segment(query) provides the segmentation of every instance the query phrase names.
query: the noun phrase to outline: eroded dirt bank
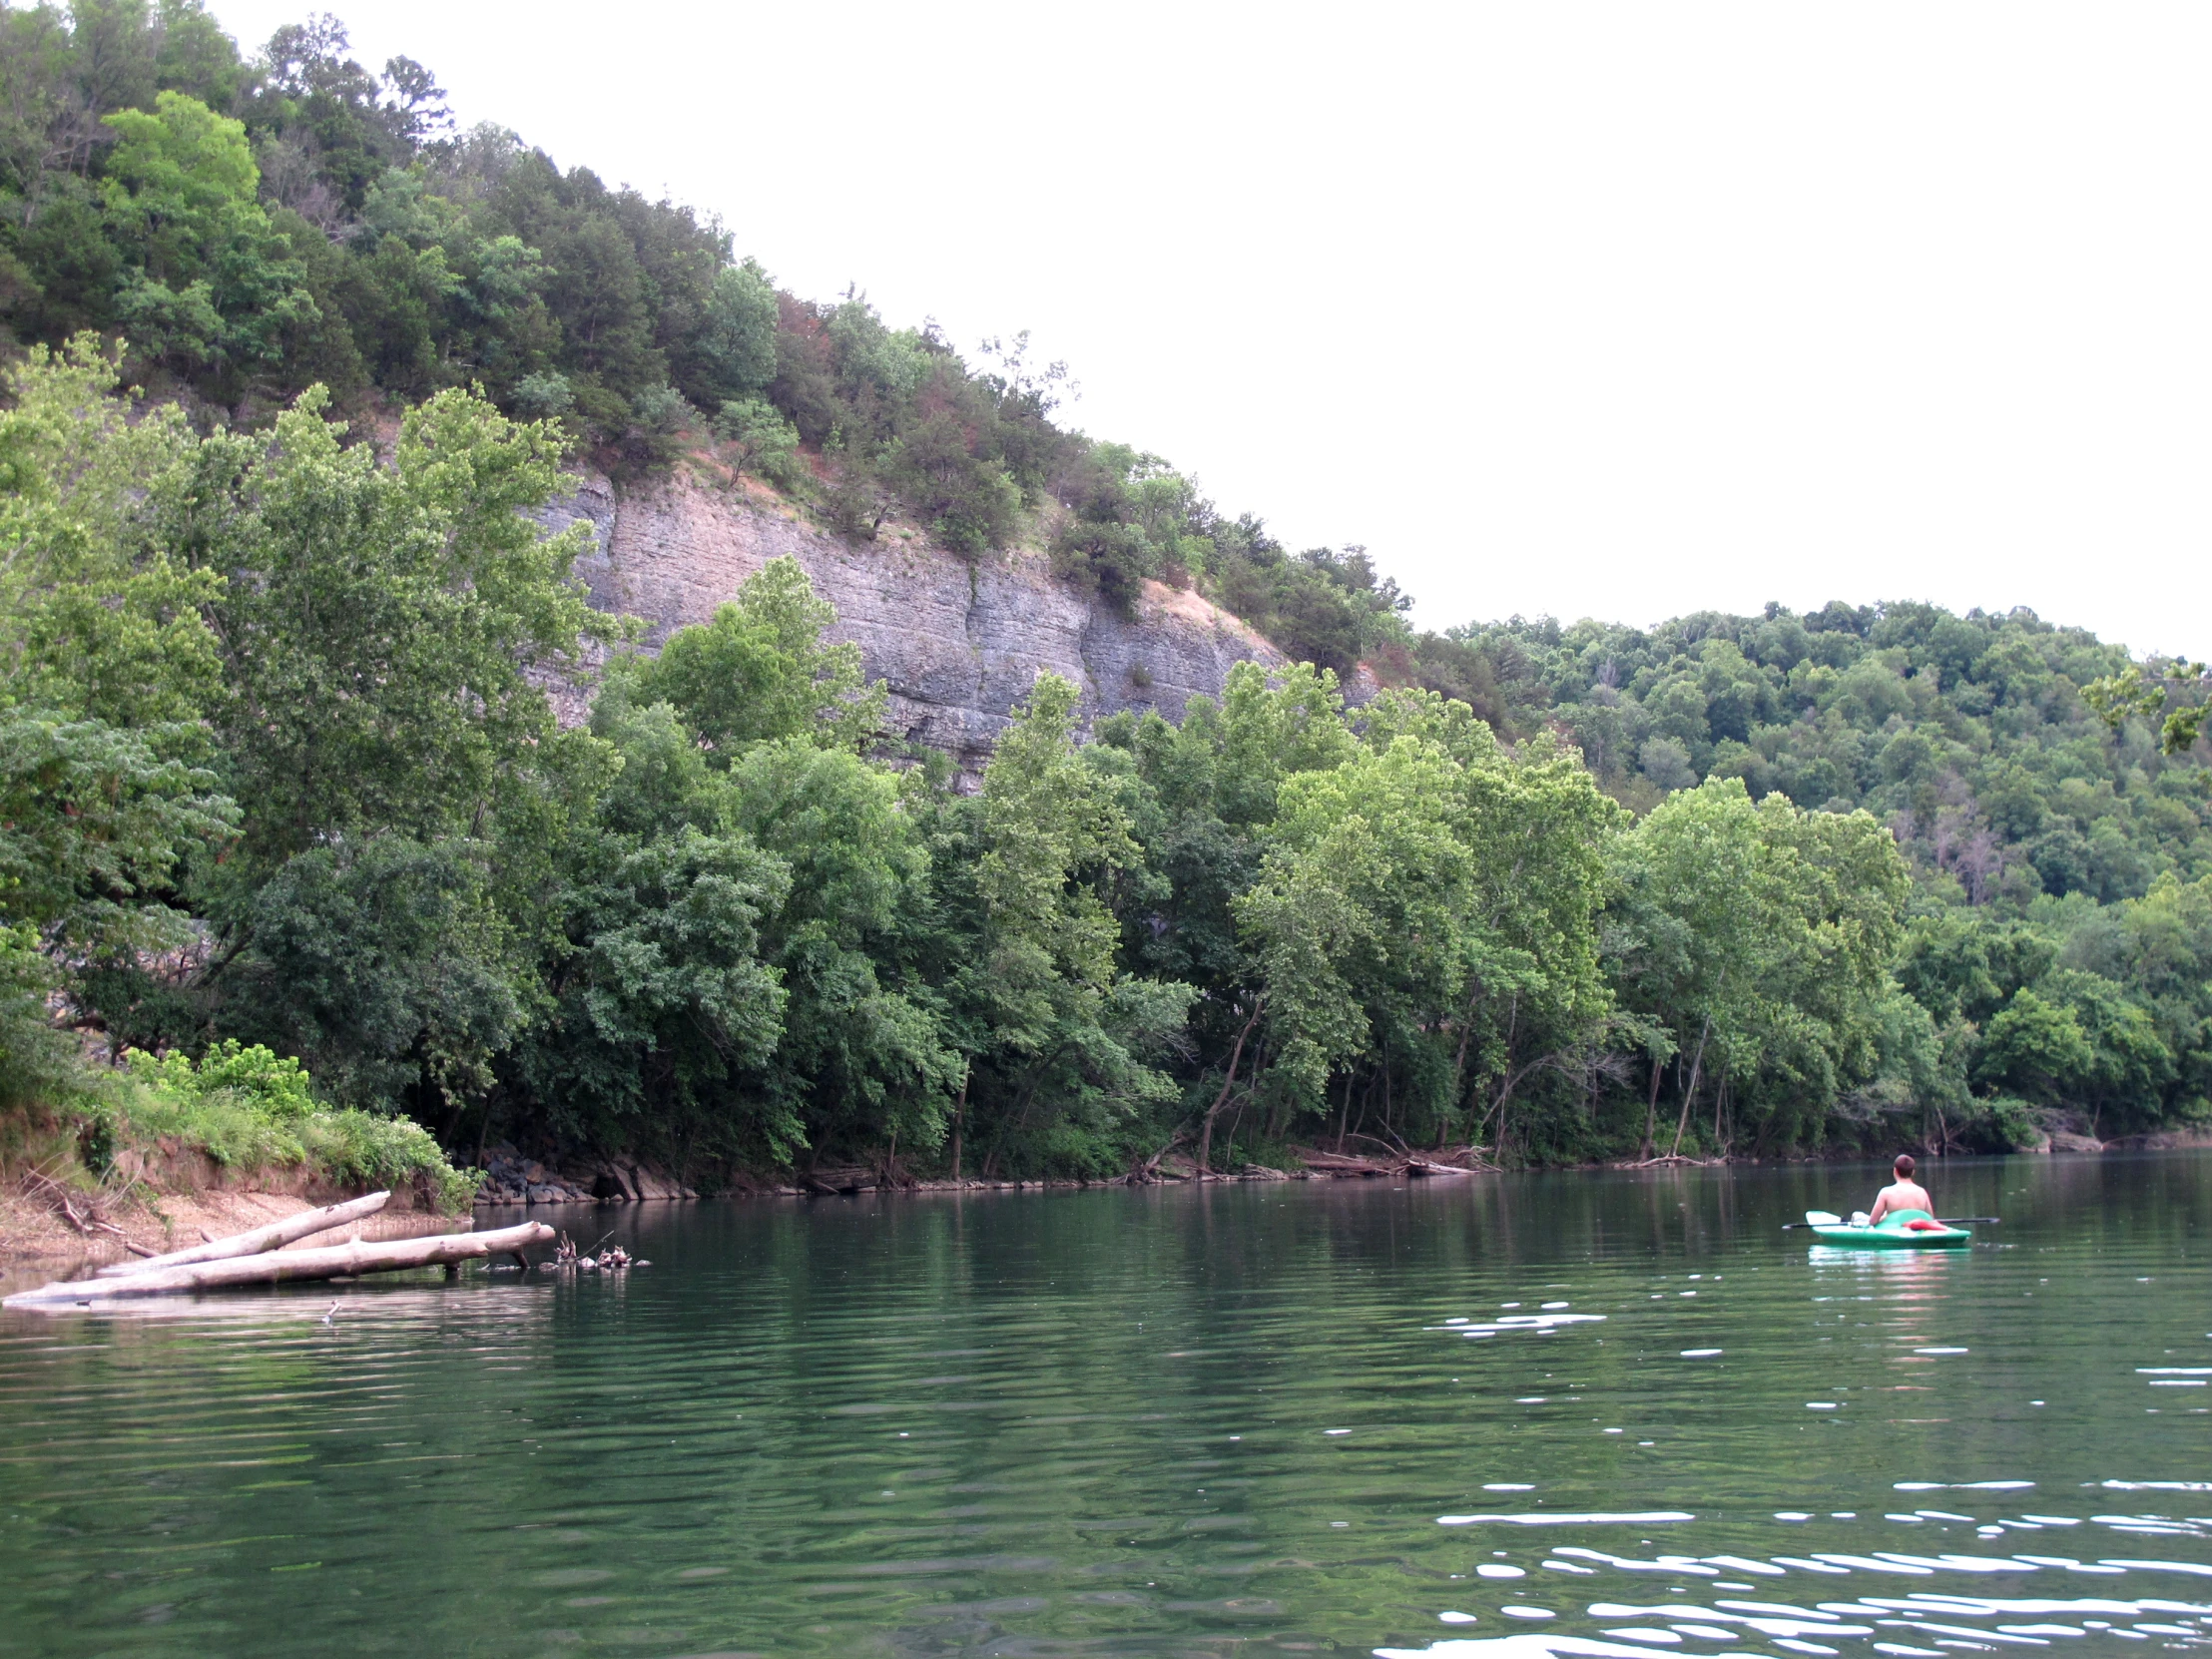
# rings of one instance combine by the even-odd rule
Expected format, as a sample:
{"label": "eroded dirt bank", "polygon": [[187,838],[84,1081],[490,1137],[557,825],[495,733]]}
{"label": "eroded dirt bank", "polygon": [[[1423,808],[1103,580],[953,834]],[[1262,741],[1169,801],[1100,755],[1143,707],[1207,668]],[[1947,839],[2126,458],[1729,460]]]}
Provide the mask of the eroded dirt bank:
{"label": "eroded dirt bank", "polygon": [[[12,1281],[79,1277],[128,1255],[132,1246],[157,1255],[244,1231],[294,1215],[329,1199],[242,1186],[178,1192],[134,1191],[127,1199],[106,1201],[95,1213],[80,1202],[74,1204],[81,1222],[73,1224],[55,1198],[14,1186],[0,1194],[0,1287],[12,1288]],[[413,1194],[395,1193],[390,1207],[353,1225],[362,1240],[381,1240],[469,1229],[469,1218],[440,1215],[413,1204]]]}

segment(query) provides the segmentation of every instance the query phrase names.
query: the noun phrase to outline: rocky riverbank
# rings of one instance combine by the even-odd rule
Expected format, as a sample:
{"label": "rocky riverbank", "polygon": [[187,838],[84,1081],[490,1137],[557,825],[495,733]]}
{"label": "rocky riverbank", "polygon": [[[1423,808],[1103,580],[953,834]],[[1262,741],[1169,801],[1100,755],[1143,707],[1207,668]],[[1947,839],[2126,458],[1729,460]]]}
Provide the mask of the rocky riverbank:
{"label": "rocky riverbank", "polygon": [[702,1194],[648,1163],[626,1159],[599,1159],[557,1167],[504,1146],[491,1149],[486,1155],[485,1178],[476,1195],[475,1205],[489,1208],[588,1202],[644,1202],[699,1198]]}
{"label": "rocky riverbank", "polygon": [[[1142,1171],[1106,1178],[952,1179],[919,1177],[899,1166],[880,1164],[822,1165],[773,1177],[741,1175],[704,1193],[650,1163],[621,1159],[572,1160],[529,1158],[503,1146],[489,1153],[487,1178],[475,1201],[479,1207],[498,1209],[563,1204],[653,1202],[703,1198],[835,1196],[877,1192],[1026,1191],[1191,1182],[1200,1178],[1194,1160],[1181,1153],[1165,1155]],[[1247,1163],[1234,1172],[1215,1172],[1206,1179],[1221,1181],[1271,1181],[1321,1179],[1416,1179],[1496,1172],[1469,1148],[1438,1155],[1352,1155],[1301,1147],[1294,1168]],[[2177,1150],[2212,1145],[2212,1134],[2200,1131],[2171,1131],[2103,1142],[2082,1133],[2053,1132],[2042,1145],[2013,1154],[2070,1156]],[[1866,1162],[1876,1156],[1867,1150],[1831,1149],[1766,1156],[1590,1163],[1579,1168],[1640,1169],[1665,1165]]]}
{"label": "rocky riverbank", "polygon": [[[955,1179],[919,1177],[896,1163],[822,1165],[772,1178],[740,1176],[706,1195],[652,1165],[628,1160],[551,1161],[526,1157],[505,1146],[487,1155],[487,1178],[475,1202],[487,1209],[559,1204],[644,1202],[715,1197],[847,1195],[869,1192],[1011,1191],[1178,1183],[1200,1179],[1197,1163],[1182,1151],[1164,1154],[1133,1172],[1107,1178]],[[1206,1180],[1265,1181],[1393,1177],[1464,1176],[1484,1167],[1470,1148],[1432,1157],[1384,1151],[1366,1156],[1299,1148],[1290,1169],[1248,1162],[1233,1172],[1212,1172]]]}

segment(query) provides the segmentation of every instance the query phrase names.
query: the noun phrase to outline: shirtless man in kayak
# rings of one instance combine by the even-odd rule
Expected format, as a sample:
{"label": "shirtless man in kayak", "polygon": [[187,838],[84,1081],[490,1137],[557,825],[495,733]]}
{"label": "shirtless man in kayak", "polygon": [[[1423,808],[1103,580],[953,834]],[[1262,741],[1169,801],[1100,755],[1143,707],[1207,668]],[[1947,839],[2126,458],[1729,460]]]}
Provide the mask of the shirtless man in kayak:
{"label": "shirtless man in kayak", "polygon": [[1914,1179],[1916,1164],[1911,1155],[1899,1154],[1894,1163],[1895,1182],[1879,1194],[1866,1224],[1872,1226],[1879,1224],[1887,1215],[1906,1210],[1920,1210],[1933,1217],[1935,1210],[1932,1198]]}

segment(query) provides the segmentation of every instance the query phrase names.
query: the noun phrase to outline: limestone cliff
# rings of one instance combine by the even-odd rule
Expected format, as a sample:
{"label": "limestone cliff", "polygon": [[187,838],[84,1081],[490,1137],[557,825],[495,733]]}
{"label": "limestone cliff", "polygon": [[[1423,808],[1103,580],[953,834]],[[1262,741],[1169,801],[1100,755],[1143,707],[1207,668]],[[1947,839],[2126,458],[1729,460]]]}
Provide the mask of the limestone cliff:
{"label": "limestone cliff", "polygon": [[[588,522],[597,545],[576,567],[598,608],[644,618],[653,649],[678,627],[708,620],[746,578],[776,556],[792,555],[838,614],[833,636],[859,645],[867,678],[886,681],[893,733],[948,753],[971,782],[1040,671],[1053,671],[1079,686],[1085,721],[1118,711],[1155,709],[1177,720],[1190,696],[1219,696],[1232,665],[1243,660],[1278,663],[1282,655],[1251,629],[1195,594],[1150,581],[1131,619],[1055,578],[1042,554],[1017,550],[971,562],[932,546],[918,533],[889,529],[873,544],[850,544],[811,525],[774,497],[702,484],[679,468],[676,474],[630,488],[585,474],[574,494],[543,515],[551,527]],[[581,699],[565,698],[564,717],[581,718]]]}

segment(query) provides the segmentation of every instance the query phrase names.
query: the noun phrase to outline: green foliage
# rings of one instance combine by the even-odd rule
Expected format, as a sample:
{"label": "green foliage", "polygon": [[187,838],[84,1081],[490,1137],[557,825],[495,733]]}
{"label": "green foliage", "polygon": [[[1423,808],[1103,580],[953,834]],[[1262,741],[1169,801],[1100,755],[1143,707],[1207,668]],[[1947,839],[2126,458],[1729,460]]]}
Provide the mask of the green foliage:
{"label": "green foliage", "polygon": [[170,902],[177,867],[192,848],[223,840],[239,817],[235,804],[216,793],[216,774],[160,755],[155,743],[178,736],[172,727],[137,733],[94,720],[66,720],[47,712],[0,707],[0,920],[32,926],[48,949],[66,959],[175,948],[185,940],[185,918]]}
{"label": "green foliage", "polygon": [[38,347],[9,376],[15,404],[0,416],[0,645],[9,691],[0,695],[0,1057],[1,1089],[11,1101],[76,1095],[70,1039],[54,1027],[54,1012],[80,1003],[87,965],[124,953],[165,951],[186,942],[191,926],[174,886],[189,857],[228,839],[239,813],[221,793],[196,716],[216,687],[214,643],[196,606],[219,591],[220,580],[187,571],[171,541],[188,438],[172,409],[131,424],[113,397],[114,362],[83,338],[58,357]]}
{"label": "green foliage", "polygon": [[65,1098],[82,1088],[76,1074],[74,1044],[48,1021],[47,999],[61,976],[41,948],[37,930],[26,923],[0,928],[0,1107],[19,1108],[42,1099]]}
{"label": "green foliage", "polygon": [[265,1047],[227,1041],[214,1046],[200,1062],[176,1051],[159,1057],[134,1049],[125,1055],[130,1080],[138,1086],[120,1096],[120,1106],[94,1114],[104,1137],[173,1139],[232,1169],[275,1169],[304,1165],[331,1184],[391,1188],[422,1179],[442,1209],[461,1210],[475,1191],[476,1178],[451,1167],[430,1135],[412,1122],[350,1110],[330,1110],[314,1097],[308,1076],[295,1059],[280,1057]]}
{"label": "green foliage", "polygon": [[[1851,646],[1795,622],[1747,642],[1711,632],[1617,691],[1599,676],[1572,702],[1564,636],[1481,645],[1486,695],[1520,719],[1547,660],[1561,727],[1594,720],[1599,762],[1533,730],[1508,743],[1464,701],[1405,687],[1349,710],[1330,667],[1241,665],[1182,721],[1117,716],[1085,741],[1073,686],[1041,676],[970,798],[875,758],[887,702],[795,561],[771,561],[709,622],[610,663],[587,731],[559,732],[533,672],[573,667],[587,612],[566,571],[576,537],[544,538],[529,515],[559,487],[560,435],[448,390],[408,413],[389,461],[347,444],[311,390],[260,440],[114,416],[113,362],[84,344],[27,363],[0,433],[20,607],[7,643],[25,678],[69,707],[6,711],[11,1053],[52,1035],[37,999],[55,992],[118,1042],[250,1042],[301,1058],[346,1109],[660,1154],[696,1176],[890,1152],[945,1167],[1114,1174],[1184,1136],[1200,1151],[1340,1134],[1410,1145],[1475,1140],[1505,1159],[2014,1135],[1997,1097],[2114,1128],[2193,1120],[2212,1080],[2212,901],[2121,827],[2120,790],[2086,781],[2091,744],[2050,791],[2015,744],[1984,770],[1986,820],[2079,879],[1965,891],[1945,826],[1964,745],[1943,711],[1939,664],[1981,660],[2062,714],[2026,625],[1987,643],[1919,616],[1934,674],[1855,612]],[[1133,456],[1109,471],[1118,507],[1077,521],[1192,570],[1233,570],[1178,476]],[[852,300],[825,322],[828,373],[896,428],[894,392],[939,373],[931,340],[890,334]],[[1770,786],[1790,749],[1759,743],[1804,694],[1887,826],[1809,764],[1818,809]],[[783,415],[734,399],[723,429],[768,451]],[[275,1120],[226,1105],[209,1144],[263,1146]],[[2144,817],[2188,831],[2176,814],[2178,772],[2149,791]],[[1937,856],[1921,857],[1919,801],[1934,791]],[[111,467],[75,428],[111,435],[136,464]],[[2129,792],[2155,749],[2131,739]]]}
{"label": "green foliage", "polygon": [[788,890],[787,871],[738,832],[715,833],[689,824],[660,835],[603,831],[577,847],[563,901],[570,936],[553,979],[556,1001],[521,1060],[521,1078],[543,1104],[550,1125],[570,1138],[606,1145],[636,1145],[688,1164],[697,1153],[781,1157],[800,1141],[801,1127],[787,1112],[759,1119],[738,1109],[742,1075],[770,1059],[781,1033],[785,994],[776,971],[760,960],[760,921]]}
{"label": "green foliage", "polygon": [[1073,519],[1062,528],[1051,547],[1055,572],[1102,597],[1124,616],[1133,615],[1145,581],[1160,574],[1164,566],[1160,554],[1136,525]]}
{"label": "green foliage", "polygon": [[262,1045],[244,1046],[232,1038],[212,1046],[198,1062],[180,1051],[158,1056],[132,1048],[124,1056],[130,1074],[144,1084],[158,1102],[175,1107],[190,1106],[216,1094],[230,1094],[263,1115],[279,1123],[295,1123],[319,1108],[306,1073],[296,1058],[280,1057]]}
{"label": "green foliage", "polygon": [[692,409],[709,410],[739,469],[789,494],[812,498],[830,528],[863,542],[900,517],[969,558],[1034,537],[1066,577],[1132,614],[1150,579],[1203,588],[1294,655],[1345,676],[1373,657],[1406,677],[1405,600],[1359,548],[1288,553],[1255,518],[1227,519],[1163,459],[1055,426],[1067,366],[1031,364],[1027,335],[984,341],[964,360],[934,328],[892,328],[858,290],[817,303],[783,292],[755,260],[737,258],[721,225],[554,162],[496,126],[455,135],[432,75],[404,57],[374,75],[351,58],[344,28],[327,15],[279,30],[250,63],[194,0],[167,0],[158,15],[131,6],[80,19],[47,10],[7,14],[13,48],[0,58],[0,320],[23,342],[56,345],[83,328],[131,338],[131,371],[231,408],[246,425],[320,382],[340,407],[377,391],[412,400],[472,386],[524,421],[558,421],[620,475],[668,465],[698,439]]}
{"label": "green foliage", "polygon": [[[564,662],[588,613],[565,573],[575,538],[545,540],[523,514],[557,487],[558,440],[460,392],[440,394],[406,416],[391,465],[341,441],[312,392],[260,443],[221,430],[197,438],[168,410],[126,425],[109,360],[80,340],[61,358],[36,351],[14,377],[17,405],[0,419],[0,458],[12,487],[0,501],[10,607],[0,638],[37,705],[0,705],[0,922],[37,941],[64,1006],[132,1039],[197,1044],[228,1029],[306,1055],[340,1099],[385,1110],[479,1096],[539,992],[527,970],[541,921],[517,925],[525,885],[548,859],[528,838],[557,825],[589,750],[558,736],[531,670]],[[32,1027],[11,1018],[10,1048],[37,1045]]]}
{"label": "green foliage", "polygon": [[827,746],[858,750],[871,744],[880,732],[886,693],[881,682],[863,688],[858,648],[850,644],[823,645],[820,637],[834,619],[830,606],[817,598],[795,559],[775,559],[741,585],[737,598],[719,608],[711,624],[679,631],[655,659],[626,661],[616,684],[637,703],[665,701],[677,709],[725,764],[748,744],[800,737]]}
{"label": "green foliage", "polygon": [[713,423],[717,435],[728,443],[738,466],[792,495],[802,494],[811,476],[799,451],[799,429],[763,397],[724,401]]}
{"label": "green foliage", "polygon": [[1311,549],[1292,557],[1266,535],[1260,522],[1247,516],[1233,525],[1216,524],[1207,566],[1215,574],[1209,588],[1225,608],[1246,619],[1293,657],[1348,675],[1363,661],[1399,650],[1405,633],[1400,614],[1412,604],[1391,579],[1380,576],[1364,549]]}
{"label": "green foliage", "polygon": [[693,414],[690,406],[674,388],[664,385],[648,387],[638,393],[632,400],[633,413],[640,425],[653,432],[665,434],[674,433],[685,425]]}
{"label": "green foliage", "polygon": [[310,848],[287,859],[248,896],[226,892],[210,907],[232,932],[237,952],[209,983],[225,1027],[257,1034],[308,1059],[328,1094],[342,1104],[386,1112],[454,1105],[491,1087],[494,1061],[517,1037],[536,990],[521,929],[501,911],[489,866],[492,847],[457,839],[422,843],[389,833],[362,842]]}
{"label": "green foliage", "polygon": [[790,872],[785,901],[764,919],[761,952],[786,993],[782,1036],[762,1074],[761,1089],[781,1119],[797,1123],[806,1145],[843,1144],[884,1134],[920,1150],[943,1141],[946,1110],[965,1069],[938,1016],[941,1002],[917,973],[901,935],[907,917],[927,902],[928,860],[894,774],[846,752],[797,738],[754,745],[731,769],[733,817],[746,833]]}
{"label": "green foliage", "polygon": [[456,1168],[445,1158],[434,1137],[410,1120],[347,1109],[311,1116],[301,1126],[300,1139],[308,1161],[339,1184],[368,1188],[391,1188],[419,1178],[429,1181],[437,1207],[448,1212],[464,1211],[480,1183],[480,1174]]}
{"label": "green foliage", "polygon": [[178,409],[164,406],[133,421],[125,400],[114,395],[118,363],[91,335],[79,335],[57,353],[36,345],[6,375],[10,406],[0,414],[0,658],[13,702],[89,719],[144,727],[196,718],[214,694],[220,678],[216,642],[200,608],[223,590],[221,573],[194,567],[184,548],[192,511],[194,443]]}
{"label": "green foliage", "polygon": [[556,372],[538,372],[523,376],[516,386],[513,396],[514,406],[525,419],[556,420],[566,415],[576,404],[575,392],[567,377]]}
{"label": "green foliage", "polygon": [[[2185,716],[2202,701],[2198,668],[2164,660],[2136,664],[2082,632],[2050,627],[2028,612],[1956,616],[1928,605],[1853,608],[1835,604],[1801,616],[1775,605],[1759,618],[1700,615],[1642,631],[1592,624],[1520,623],[1453,632],[1451,663],[1477,662],[1491,675],[1483,690],[1519,731],[1543,717],[1573,732],[1591,769],[1612,795],[1658,820],[1676,801],[1734,780],[1754,799],[1794,801],[1812,823],[1841,822],[1861,808],[1893,834],[1912,874],[1912,914],[1893,964],[1900,987],[1925,1009],[1932,1029],[1879,1059],[1872,1078],[1844,1067],[1838,1134],[1952,1134],[1958,1115],[2001,1138],[1987,1109],[1966,1106],[1964,1089],[2002,1090],[2108,1134],[2178,1122],[2204,1092],[2198,996],[2162,963],[2198,960],[2191,905],[2212,860],[2212,820],[2205,779],[2187,720],[2152,729],[2162,709]],[[1643,945],[1623,910],[1623,940]]]}
{"label": "green foliage", "polygon": [[1740,780],[1727,778],[1672,797],[1636,827],[1620,845],[1611,941],[1625,1002],[1641,1019],[1649,1082],[1642,1139],[1648,1156],[1656,1141],[1656,1113],[1666,1061],[1672,1060],[1679,1106],[1669,1150],[1680,1150],[1704,1084],[1713,1090],[1711,1145],[1724,1146],[1738,1133],[1783,1145],[1818,1140],[1825,1108],[1853,1085],[1874,1080],[1882,1057],[1884,1008],[1909,887],[1908,874],[1891,836],[1866,815],[1806,814],[1776,795],[1755,807]]}
{"label": "green foliage", "polygon": [[1988,1102],[1989,1114],[2005,1144],[2011,1150],[2032,1151],[2043,1147],[2047,1140],[2036,1119],[2033,1109],[2025,1102],[2012,1098],[1999,1096]]}
{"label": "green foliage", "polygon": [[778,364],[777,333],[782,318],[775,289],[756,261],[749,260],[716,274],[707,306],[706,325],[696,345],[706,377],[707,388],[723,402],[749,400],[764,392],[775,378]]}
{"label": "green foliage", "polygon": [[[873,722],[872,703],[842,701],[856,686],[857,655],[818,638],[829,617],[788,561],[760,574],[713,625],[678,635],[660,660],[617,680],[596,709],[595,728],[620,765],[564,850],[564,938],[548,968],[554,1007],[519,1050],[519,1075],[545,1119],[562,1134],[610,1145],[641,1145],[694,1169],[702,1159],[781,1163],[823,1145],[896,1134],[925,1146],[937,1137],[942,1100],[957,1086],[957,1061],[940,1036],[935,999],[916,981],[901,935],[909,910],[926,904],[927,856],[891,772],[852,753]],[[644,697],[701,693],[702,708]]]}
{"label": "green foliage", "polygon": [[2028,612],[1960,617],[1924,604],[1855,611],[1835,605],[1802,617],[1776,605],[1760,618],[1702,614],[1641,631],[1594,623],[1519,622],[1453,632],[1453,645],[1496,671],[1490,697],[1525,731],[1540,717],[1566,727],[1607,789],[1638,809],[1711,778],[1739,777],[1755,799],[1777,791],[1807,810],[1864,808],[1893,829],[1929,898],[2019,912],[2038,893],[2086,892],[2106,903],[2141,893],[2163,868],[2190,876],[2212,867],[2212,839],[2196,764],[2165,753],[2143,721],[2193,682],[2185,665],[2136,665],[2081,631],[2052,628]]}
{"label": "green foliage", "polygon": [[1042,673],[994,752],[973,823],[974,955],[956,971],[950,986],[984,1101],[996,1106],[997,1123],[983,1163],[988,1174],[1003,1155],[1098,1174],[1135,1150],[1129,1135],[1176,1092],[1169,1078],[1152,1063],[1173,1049],[1196,987],[1123,974],[1115,957],[1121,930],[1108,900],[1143,858],[1132,833],[1121,767],[1097,764],[1075,742],[1076,688],[1056,676]]}
{"label": "green foliage", "polygon": [[1299,776],[1287,787],[1262,881],[1238,906],[1239,923],[1255,940],[1281,1049],[1276,1066],[1305,1102],[1319,1106],[1331,1071],[1369,1051],[1378,1019],[1410,1027],[1435,1019],[1434,991],[1450,997],[1463,975],[1473,861],[1451,831],[1447,803],[1454,782],[1444,755],[1413,740],[1399,740],[1382,755],[1366,755],[1344,768]]}
{"label": "green foliage", "polygon": [[592,615],[567,570],[588,532],[545,538],[523,513],[558,489],[562,439],[549,426],[512,424],[479,397],[446,391],[406,413],[389,467],[366,445],[347,446],[315,390],[282,415],[266,443],[220,432],[200,444],[193,566],[225,573],[228,585],[205,609],[221,645],[224,683],[209,712],[225,745],[238,798],[248,805],[242,850],[256,861],[273,862],[330,836],[390,828],[425,838],[468,830],[483,813],[529,783],[553,720],[531,670],[569,662]]}
{"label": "green foliage", "polygon": [[[554,162],[497,127],[454,134],[430,73],[405,58],[368,73],[328,17],[281,30],[250,64],[194,0],[0,14],[0,320],[24,346],[0,425],[0,1054],[13,1095],[100,1095],[73,1055],[85,1038],[170,1051],[138,1093],[239,1157],[276,1143],[353,1171],[420,1167],[409,1110],[443,1134],[652,1150],[703,1180],[832,1158],[1020,1173],[1117,1174],[1177,1144],[1282,1148],[1301,1136],[1482,1146],[1509,1161],[1838,1144],[2015,1145],[2047,1123],[2127,1134],[2212,1118],[2212,808],[2199,738],[2208,675],[2039,621],[1910,604],[1685,617],[1647,630],[1540,619],[1414,635],[1405,597],[1359,546],[1291,551],[1158,456],[1056,426],[1065,365],[1031,366],[1025,335],[959,355],[934,327],[891,327],[856,289],[824,304],[786,293],[712,222]],[[1027,541],[1106,605],[1135,616],[1162,585],[1200,590],[1286,649],[1285,667],[1238,666],[1217,700],[1084,726],[1076,688],[1040,677],[968,796],[939,759],[901,772],[884,757],[887,698],[793,561],[770,562],[710,622],[608,663],[585,729],[561,730],[543,687],[584,673],[595,620],[569,570],[588,534],[538,528],[572,444],[632,473],[713,442],[712,462],[794,496],[855,542],[914,525],[971,559]],[[275,1112],[238,1066],[257,1050],[301,1061],[339,1111]],[[391,445],[360,442],[339,417],[383,397],[407,405]],[[124,371],[167,395],[134,411]]]}
{"label": "green foliage", "polygon": [[105,168],[111,211],[137,219],[148,237],[167,236],[178,246],[178,257],[189,259],[227,234],[231,225],[254,209],[259,176],[242,123],[216,114],[199,101],[169,90],[158,94],[155,112],[124,111],[102,118],[118,134]]}
{"label": "green foliage", "polygon": [[1150,578],[1203,589],[1294,657],[1346,677],[1367,658],[1402,656],[1408,640],[1399,614],[1411,604],[1391,580],[1380,577],[1364,548],[1315,549],[1293,556],[1271,537],[1257,518],[1225,519],[1191,480],[1158,457],[1116,443],[1094,443],[1062,460],[1053,487],[1064,512],[1050,545],[1055,569],[1063,577],[1130,615]]}
{"label": "green foliage", "polygon": [[1021,500],[1019,485],[988,450],[979,445],[969,423],[949,408],[911,418],[903,432],[883,451],[879,471],[944,547],[971,556],[1008,543],[1016,526]]}
{"label": "green foliage", "polygon": [[2196,746],[2208,709],[2204,694],[2212,687],[2212,667],[2177,661],[2147,665],[2129,664],[2119,673],[2094,680],[2081,687],[2083,699],[2113,731],[2122,731],[2130,717],[2147,720],[2165,707],[2174,692],[2195,696],[2195,702],[2176,702],[2161,726],[2161,747],[2167,755],[2183,755]]}
{"label": "green foliage", "polygon": [[984,909],[984,960],[977,992],[987,1000],[1002,1043],[1019,1054],[1037,1054],[1063,1038],[1066,1024],[1083,1021],[1113,984],[1117,928],[1096,886],[1079,877],[1133,863],[1138,853],[1116,796],[1081,758],[1074,744],[1075,687],[1057,676],[1043,674],[996,749],[982,795],[982,830],[986,847],[977,870],[977,885]]}
{"label": "green foliage", "polygon": [[217,114],[195,98],[166,89],[156,96],[154,111],[123,110],[101,118],[118,136],[105,161],[104,199],[112,234],[124,258],[113,317],[157,361],[184,370],[254,368],[276,361],[289,337],[312,326],[319,314],[301,272],[257,197],[259,178],[243,123]]}

